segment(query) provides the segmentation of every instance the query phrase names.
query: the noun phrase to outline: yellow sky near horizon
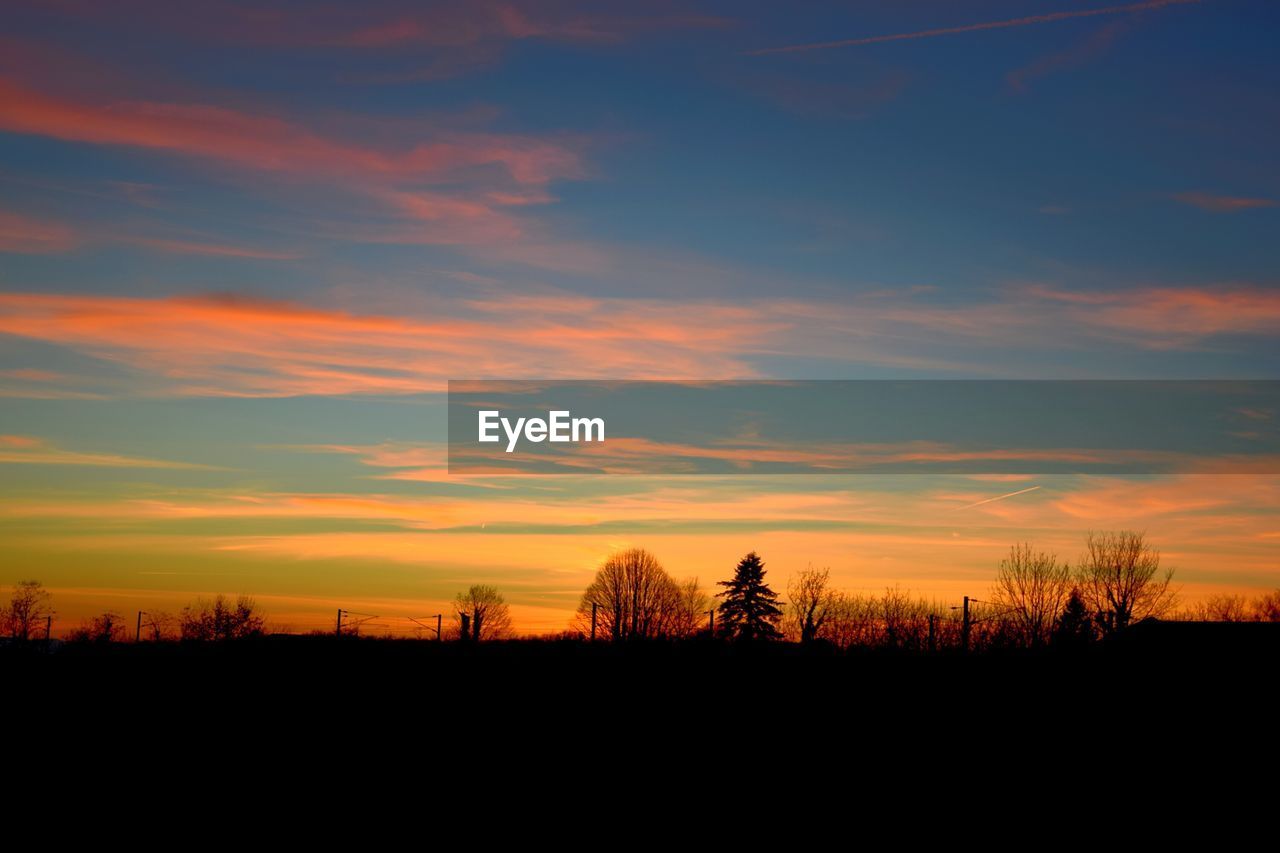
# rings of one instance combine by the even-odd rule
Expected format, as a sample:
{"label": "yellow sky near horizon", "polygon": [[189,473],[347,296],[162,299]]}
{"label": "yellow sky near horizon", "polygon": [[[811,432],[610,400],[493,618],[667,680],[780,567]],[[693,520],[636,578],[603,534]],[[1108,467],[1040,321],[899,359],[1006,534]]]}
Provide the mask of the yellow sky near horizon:
{"label": "yellow sky near horizon", "polygon": [[782,593],[792,575],[808,567],[829,567],[834,587],[871,594],[892,586],[942,602],[986,595],[999,562],[1013,543],[1025,541],[1074,563],[1090,530],[1142,529],[1175,573],[1185,605],[1222,593],[1257,595],[1277,586],[1280,533],[1275,514],[1280,477],[1186,475],[1142,478],[997,477],[893,478],[890,484],[846,477],[839,482],[783,477],[766,478],[771,492],[731,478],[638,479],[623,495],[577,495],[563,485],[540,499],[528,491],[501,500],[488,488],[462,497],[388,495],[184,493],[163,500],[7,501],[6,551],[0,586],[33,576],[54,592],[60,634],[97,612],[174,611],[197,597],[249,594],[259,601],[278,630],[328,630],[338,607],[380,616],[366,632],[411,633],[414,625],[401,617],[448,613],[451,596],[473,583],[492,583],[506,595],[521,634],[564,631],[596,567],[614,550],[644,546],[677,578],[697,577],[707,589],[728,576],[741,555],[753,549],[765,558],[769,581]]}

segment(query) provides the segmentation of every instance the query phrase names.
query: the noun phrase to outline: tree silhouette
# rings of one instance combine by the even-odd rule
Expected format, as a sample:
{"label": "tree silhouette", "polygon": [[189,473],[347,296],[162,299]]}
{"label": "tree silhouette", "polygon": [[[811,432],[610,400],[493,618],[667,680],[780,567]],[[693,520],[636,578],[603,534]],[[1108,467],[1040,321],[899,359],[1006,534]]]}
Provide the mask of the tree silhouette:
{"label": "tree silhouette", "polygon": [[819,638],[826,623],[837,607],[838,595],[828,588],[829,569],[815,569],[811,567],[798,573],[788,584],[789,605],[785,622],[787,636],[803,643],[809,643]]}
{"label": "tree silhouette", "polygon": [[127,638],[126,627],[123,623],[119,614],[110,611],[83,621],[79,627],[71,631],[67,636],[68,641],[78,643],[108,644],[123,641]]}
{"label": "tree silhouette", "polygon": [[1251,615],[1254,620],[1268,622],[1280,622],[1280,588],[1258,598],[1251,604]]}
{"label": "tree silhouette", "polygon": [[1070,593],[1055,626],[1053,644],[1062,648],[1077,648],[1087,643],[1092,637],[1092,622],[1088,608],[1078,588],[1073,588]]}
{"label": "tree silhouette", "polygon": [[1249,603],[1243,595],[1229,595],[1224,594],[1210,596],[1203,604],[1198,615],[1205,621],[1232,622],[1243,622],[1249,620]]}
{"label": "tree silhouette", "polygon": [[1025,646],[1038,647],[1048,642],[1060,613],[1073,588],[1070,568],[1053,554],[1033,551],[1029,544],[1012,545],[1008,557],[1001,561],[993,594],[993,600],[1014,623],[1011,627]]}
{"label": "tree silhouette", "polygon": [[1146,542],[1144,534],[1130,531],[1111,533],[1090,533],[1085,553],[1077,570],[1078,585],[1086,604],[1097,617],[1105,635],[1122,631],[1131,624],[1150,616],[1162,616],[1176,604],[1175,591],[1171,588],[1173,569],[1160,571],[1160,552]]}
{"label": "tree silhouette", "polygon": [[644,549],[632,548],[614,553],[607,558],[584,593],[579,605],[577,620],[580,630],[589,630],[592,609],[595,605],[598,631],[616,641],[681,635],[697,624],[697,618],[705,600],[695,581],[686,582],[683,588],[668,574],[654,555]]}
{"label": "tree silhouette", "polygon": [[264,631],[265,620],[252,598],[241,594],[233,604],[220,594],[211,602],[201,599],[183,608],[180,618],[180,635],[183,640],[196,641],[218,641],[238,639],[261,635]]}
{"label": "tree silhouette", "polygon": [[727,637],[746,641],[759,640],[775,640],[781,637],[777,624],[783,614],[777,603],[777,595],[764,580],[765,571],[762,559],[753,551],[742,558],[736,567],[734,576],[731,580],[717,582],[727,590],[718,594],[725,601],[719,606],[721,631]]}
{"label": "tree silhouette", "polygon": [[711,606],[711,599],[701,587],[698,578],[692,577],[678,583],[678,595],[670,630],[673,637],[692,637],[705,628],[707,614]]}
{"label": "tree silhouette", "polygon": [[[458,593],[454,602],[455,635],[461,639],[474,641],[506,639],[513,635],[513,624],[509,608],[503,596],[493,585],[474,584],[464,593]],[[462,637],[463,619],[464,614],[467,618],[468,636]]]}
{"label": "tree silhouette", "polygon": [[24,642],[31,639],[42,623],[52,612],[49,607],[51,596],[37,580],[22,580],[15,585],[10,601],[0,612],[0,627],[14,639]]}
{"label": "tree silhouette", "polygon": [[142,622],[142,629],[141,636],[155,642],[160,642],[177,638],[179,621],[177,617],[164,611],[154,610],[145,611],[145,618]]}

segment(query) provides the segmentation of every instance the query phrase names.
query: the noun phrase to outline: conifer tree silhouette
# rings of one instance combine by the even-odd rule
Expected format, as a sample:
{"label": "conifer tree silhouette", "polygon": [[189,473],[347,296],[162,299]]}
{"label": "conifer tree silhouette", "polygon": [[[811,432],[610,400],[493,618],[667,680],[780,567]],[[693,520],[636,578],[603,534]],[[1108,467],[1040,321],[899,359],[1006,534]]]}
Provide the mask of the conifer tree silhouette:
{"label": "conifer tree silhouette", "polygon": [[1073,589],[1058,619],[1053,638],[1054,644],[1060,647],[1077,648],[1088,643],[1092,634],[1091,618],[1079,589]]}
{"label": "conifer tree silhouette", "polygon": [[730,638],[744,640],[778,640],[781,636],[777,624],[783,614],[777,603],[777,595],[764,580],[764,563],[754,551],[747,554],[737,565],[734,576],[731,580],[717,582],[727,589],[716,596],[725,599],[719,608],[722,634]]}

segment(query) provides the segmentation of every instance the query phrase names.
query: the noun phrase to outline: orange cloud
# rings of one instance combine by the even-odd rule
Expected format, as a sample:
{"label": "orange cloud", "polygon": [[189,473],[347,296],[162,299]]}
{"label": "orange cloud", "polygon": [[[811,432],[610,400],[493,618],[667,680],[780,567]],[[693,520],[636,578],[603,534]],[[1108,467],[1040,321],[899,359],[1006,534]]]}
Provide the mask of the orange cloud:
{"label": "orange cloud", "polygon": [[[921,473],[935,470],[932,466],[949,463],[1008,462],[1087,465],[1144,463],[1184,467],[1198,460],[1195,455],[1122,449],[1045,448],[1041,449],[969,449],[930,440],[893,443],[830,443],[781,440],[717,439],[705,445],[680,444],[626,436],[612,436],[607,442],[569,445],[559,452],[549,451],[532,458],[513,460],[500,448],[456,452],[452,460],[456,468],[472,474],[484,470],[487,463],[516,463],[508,472],[517,473],[523,463],[535,470],[544,465],[569,472],[585,470],[612,473],[699,473],[706,470],[698,462],[721,461],[748,472],[762,465],[781,465],[790,473],[858,472],[871,473],[890,465],[899,474],[916,465]],[[1275,459],[1254,457],[1244,461],[1255,470],[1275,465]]]}
{"label": "orange cloud", "polygon": [[59,13],[81,16],[106,27],[127,16],[135,25],[161,29],[166,33],[206,40],[291,47],[342,48],[392,50],[396,48],[465,48],[487,43],[538,38],[561,41],[616,41],[633,34],[678,29],[721,27],[729,23],[727,19],[710,15],[685,13],[665,0],[646,4],[642,11],[629,13],[624,5],[593,2],[540,2],[528,0],[460,0],[410,4],[372,0],[355,6],[339,4],[313,4],[303,7],[268,2],[247,8],[238,3],[208,2],[180,9],[152,0],[122,0],[113,15],[97,4],[71,0],[58,3]]}
{"label": "orange cloud", "polygon": [[398,225],[380,225],[369,228],[357,226],[355,230],[346,232],[348,237],[374,243],[457,245],[510,245],[524,240],[528,235],[524,221],[501,211],[502,202],[424,192],[387,191],[378,196],[405,216],[408,222]]}
{"label": "orange cloud", "polygon": [[[83,88],[80,77],[59,93],[22,82],[22,73],[0,77],[0,130],[84,143],[160,151],[229,168],[325,183],[340,193],[348,205],[352,198],[370,200],[380,207],[373,216],[350,217],[347,205],[336,222],[310,221],[307,229],[338,239],[361,242],[482,247],[489,259],[563,271],[600,270],[601,251],[549,238],[531,225],[527,209],[556,201],[546,188],[552,181],[587,177],[580,152],[582,140],[452,129],[427,121],[392,121],[349,114],[324,116],[324,131],[275,115],[192,101],[118,99],[112,91],[139,92],[141,84],[114,83],[109,92]],[[294,258],[293,251],[226,245],[219,241],[99,232],[97,241],[120,242],[170,253],[280,260]],[[0,251],[63,252],[83,242],[68,227],[0,212]]]}
{"label": "orange cloud", "polygon": [[[1067,516],[1096,524],[1105,522],[1146,525],[1157,524],[1170,516],[1185,524],[1195,524],[1194,516],[1210,526],[1226,515],[1245,507],[1255,507],[1269,515],[1272,509],[1280,504],[1280,479],[1273,475],[1223,475],[1183,474],[1169,477],[1135,479],[1085,478],[1083,487],[1061,495],[1053,501],[1053,508]],[[1260,522],[1263,529],[1275,527],[1265,515],[1261,514],[1253,520]],[[1207,527],[1196,532],[1203,535],[1212,532]]]}
{"label": "orange cloud", "polygon": [[56,343],[137,367],[174,381],[180,394],[251,395],[414,393],[440,389],[448,378],[457,375],[670,378],[734,377],[753,374],[731,342],[743,332],[765,334],[774,324],[757,311],[707,305],[695,324],[686,305],[605,300],[588,301],[589,313],[565,310],[524,311],[519,302],[504,309],[488,303],[443,305],[450,313],[431,319],[411,319],[319,310],[299,305],[229,297],[151,299],[0,293],[0,332]]}
{"label": "orange cloud", "polygon": [[79,242],[73,230],[64,224],[32,218],[13,212],[0,210],[0,252],[7,252],[37,254],[57,253],[71,250],[77,247]]}
{"label": "orange cloud", "polygon": [[[704,583],[723,577],[746,547],[763,552],[779,589],[793,573],[809,565],[830,566],[836,586],[865,591],[901,584],[929,596],[981,595],[1011,542],[1026,540],[1074,561],[1089,529],[1144,529],[1188,589],[1187,599],[1225,588],[1246,592],[1275,583],[1277,477],[1183,477],[1138,481],[1107,478],[1049,478],[1035,482],[1043,488],[1011,500],[989,501],[1009,491],[952,478],[905,490],[891,481],[859,481],[856,488],[817,492],[801,477],[784,492],[745,488],[712,478],[639,481],[629,494],[579,496],[570,491],[478,498],[292,493],[186,493],[166,499],[108,501],[84,504],[25,501],[5,507],[15,516],[131,521],[127,530],[67,535],[38,533],[23,546],[48,548],[49,563],[75,563],[77,554],[92,554],[96,565],[117,555],[163,552],[195,554],[229,568],[241,561],[345,560],[365,590],[345,603],[376,598],[367,580],[380,564],[413,567],[413,572],[397,571],[399,597],[386,592],[386,605],[421,598],[424,585],[446,588],[465,579],[496,580],[513,599],[548,606],[538,617],[563,624],[599,561],[616,549],[636,545],[652,549],[676,576],[700,576]],[[401,530],[272,532],[260,522],[240,533],[234,519],[345,519],[399,522]],[[224,518],[228,524],[221,533],[172,535],[167,521]],[[277,582],[260,591],[307,598],[309,572],[286,588]]]}
{"label": "orange cloud", "polygon": [[1275,207],[1277,202],[1272,199],[1224,196],[1200,192],[1185,192],[1171,196],[1177,201],[1212,213],[1229,213],[1252,209]]}
{"label": "orange cloud", "polygon": [[107,103],[48,95],[0,78],[0,129],[73,141],[161,150],[256,170],[324,176],[328,178],[382,178],[444,176],[477,166],[500,166],[519,184],[542,184],[556,178],[580,176],[582,168],[577,154],[564,146],[520,136],[489,134],[442,134],[439,139],[399,151],[386,151],[330,138],[280,118],[247,113],[209,104],[124,101]]}
{"label": "orange cloud", "polygon": [[59,448],[39,438],[19,435],[0,435],[0,464],[68,465],[97,467],[134,468],[209,469],[210,466],[191,463],[124,456],[116,454],[73,451]]}
{"label": "orange cloud", "polygon": [[27,337],[133,367],[163,381],[149,391],[190,395],[403,394],[439,390],[448,378],[759,379],[758,357],[812,358],[955,371],[984,369],[919,355],[920,343],[1040,346],[1065,324],[1076,330],[1078,340],[1107,339],[1116,345],[1157,349],[1195,346],[1212,335],[1273,335],[1280,331],[1280,293],[1254,288],[1147,288],[1130,291],[1082,293],[1035,287],[1013,292],[1003,301],[961,306],[935,306],[892,294],[868,294],[837,303],[766,299],[734,302],[604,298],[554,294],[437,300],[407,316],[360,314],[230,296],[152,298],[0,293],[0,333]]}
{"label": "orange cloud", "polygon": [[302,256],[298,253],[185,240],[178,240],[138,237],[123,237],[122,242],[167,253],[270,260],[294,260]]}
{"label": "orange cloud", "polygon": [[1280,331],[1280,292],[1252,287],[1224,286],[1220,288],[1144,288],[1132,291],[1100,292],[1066,291],[1042,287],[1030,288],[1029,296],[1062,304],[1072,322],[1090,326],[1097,332],[1108,332],[1136,338],[1149,348],[1170,348],[1215,335],[1226,334],[1275,334]]}

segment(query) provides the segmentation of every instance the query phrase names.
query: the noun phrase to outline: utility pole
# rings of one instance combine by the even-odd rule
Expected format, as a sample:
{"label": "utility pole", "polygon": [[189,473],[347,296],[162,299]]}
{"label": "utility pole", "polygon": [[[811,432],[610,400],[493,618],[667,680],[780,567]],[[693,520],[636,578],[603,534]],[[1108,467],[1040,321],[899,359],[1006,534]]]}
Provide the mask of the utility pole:
{"label": "utility pole", "polygon": [[597,603],[593,601],[591,604],[591,620],[590,639],[593,644],[596,638],[597,620]]}
{"label": "utility pole", "polygon": [[961,638],[962,652],[968,653],[970,646],[970,631],[971,627],[970,608],[970,597],[966,595],[963,599]]}
{"label": "utility pole", "polygon": [[342,627],[343,610],[340,607],[337,612],[335,635],[337,637],[341,637]]}
{"label": "utility pole", "polygon": [[141,622],[144,611],[138,611],[135,635],[135,643],[140,642]]}
{"label": "utility pole", "polygon": [[928,649],[931,654],[936,651],[936,614],[930,613],[928,617]]}
{"label": "utility pole", "polygon": [[436,631],[436,641],[442,640],[442,614],[437,614],[430,617],[425,617],[435,619],[437,623],[435,629],[431,628],[429,624],[425,623],[414,617],[410,616],[403,617],[423,629]]}
{"label": "utility pole", "polygon": [[49,644],[51,639],[51,626],[52,616],[47,614],[46,619],[46,637],[45,635],[46,648]]}
{"label": "utility pole", "polygon": [[709,620],[709,636],[714,638],[714,633],[715,629],[714,624],[714,617],[715,609],[713,608],[708,610]]}

